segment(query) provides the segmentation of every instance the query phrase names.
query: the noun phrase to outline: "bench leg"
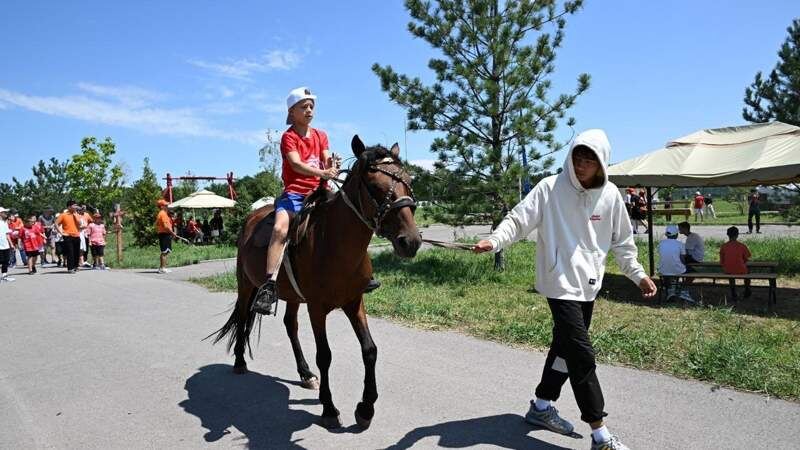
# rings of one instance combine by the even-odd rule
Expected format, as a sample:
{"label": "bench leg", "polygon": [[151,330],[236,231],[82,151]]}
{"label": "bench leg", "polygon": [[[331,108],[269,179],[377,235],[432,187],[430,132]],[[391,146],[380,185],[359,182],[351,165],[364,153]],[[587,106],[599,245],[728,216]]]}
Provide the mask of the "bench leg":
{"label": "bench leg", "polygon": [[769,280],[769,288],[768,309],[768,313],[772,313],[777,302],[777,295],[776,280]]}

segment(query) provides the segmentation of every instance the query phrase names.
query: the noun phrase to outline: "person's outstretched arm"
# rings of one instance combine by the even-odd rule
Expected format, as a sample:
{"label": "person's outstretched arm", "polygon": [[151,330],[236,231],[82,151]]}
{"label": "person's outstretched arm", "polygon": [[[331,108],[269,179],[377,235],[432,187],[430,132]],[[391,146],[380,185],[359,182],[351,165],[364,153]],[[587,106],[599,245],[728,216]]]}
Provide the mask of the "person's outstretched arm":
{"label": "person's outstretched arm", "polygon": [[519,203],[512,209],[487,239],[481,240],[471,249],[475,253],[481,253],[489,251],[497,252],[514,242],[529,235],[541,223],[541,209],[545,200],[543,184],[540,183]]}

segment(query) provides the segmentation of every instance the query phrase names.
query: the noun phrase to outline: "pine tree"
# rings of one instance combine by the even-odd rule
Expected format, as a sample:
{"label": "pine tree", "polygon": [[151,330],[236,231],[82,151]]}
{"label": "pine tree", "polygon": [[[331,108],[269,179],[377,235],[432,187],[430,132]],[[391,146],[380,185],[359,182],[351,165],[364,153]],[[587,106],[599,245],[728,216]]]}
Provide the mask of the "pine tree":
{"label": "pine tree", "polygon": [[133,232],[135,245],[140,246],[147,246],[155,244],[156,240],[156,235],[154,225],[158,209],[156,202],[162,197],[162,189],[158,184],[156,175],[151,168],[149,164],[149,158],[145,158],[143,170],[141,178],[134,183],[129,193],[129,205],[124,205],[124,209],[128,212],[126,216],[131,224]]}
{"label": "pine tree", "polygon": [[800,19],[795,19],[787,29],[788,36],[778,52],[779,62],[765,79],[760,71],[755,75],[754,82],[745,91],[743,114],[744,119],[753,122],[762,123],[775,120],[794,125],[800,126]]}
{"label": "pine tree", "polygon": [[[443,57],[431,59],[427,65],[435,74],[435,81],[428,86],[418,78],[396,73],[391,66],[372,65],[391,100],[407,109],[409,130],[439,131],[445,135],[434,140],[430,150],[438,155],[438,166],[450,169],[443,185],[448,187],[439,196],[443,213],[441,218],[453,224],[463,224],[475,220],[490,220],[494,229],[519,198],[519,181],[550,167],[554,161],[548,155],[564,146],[553,135],[559,123],[576,100],[589,86],[589,74],[580,74],[575,93],[550,96],[551,76],[555,69],[556,50],[562,45],[566,17],[580,10],[583,1],[479,0],[406,0],[405,5],[413,20],[408,26],[409,32],[441,51]],[[519,159],[523,151],[533,164],[530,168],[523,167]],[[503,269],[502,254],[495,259],[496,268]],[[576,122],[572,117],[565,120],[570,127]]]}

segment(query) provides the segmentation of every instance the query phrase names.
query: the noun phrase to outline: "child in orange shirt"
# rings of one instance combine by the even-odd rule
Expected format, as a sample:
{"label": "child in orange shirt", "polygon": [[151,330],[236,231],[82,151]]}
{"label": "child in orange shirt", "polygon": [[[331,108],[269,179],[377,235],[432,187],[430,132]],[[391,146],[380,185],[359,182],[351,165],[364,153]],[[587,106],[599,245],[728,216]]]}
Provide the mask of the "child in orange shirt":
{"label": "child in orange shirt", "polygon": [[[727,229],[727,234],[730,240],[720,247],[720,262],[724,273],[731,274],[745,274],[749,273],[746,263],[751,257],[751,253],[746,245],[738,241],[739,231],[737,227],[733,226]],[[735,288],[735,279],[729,279],[731,290],[731,296],[734,301],[738,300]],[[744,297],[747,298],[751,296],[750,280],[746,279],[745,286]]]}
{"label": "child in orange shirt", "polygon": [[36,266],[37,260],[45,241],[45,235],[43,230],[35,215],[30,215],[24,224],[23,228],[19,229],[20,252],[24,251],[27,257],[28,273],[32,275],[37,273]]}

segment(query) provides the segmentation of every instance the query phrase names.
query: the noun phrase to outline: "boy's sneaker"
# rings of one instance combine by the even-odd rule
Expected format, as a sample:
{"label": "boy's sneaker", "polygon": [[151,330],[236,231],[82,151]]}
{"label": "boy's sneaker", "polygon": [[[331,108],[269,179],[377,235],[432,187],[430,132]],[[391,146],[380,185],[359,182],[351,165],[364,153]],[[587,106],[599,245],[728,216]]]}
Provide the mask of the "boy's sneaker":
{"label": "boy's sneaker", "polygon": [[269,279],[258,290],[250,310],[263,315],[269,315],[273,313],[273,306],[277,301],[276,285],[275,280]]}
{"label": "boy's sneaker", "polygon": [[109,270],[104,264],[103,264],[99,266],[99,269],[104,271]]}
{"label": "boy's sneaker", "polygon": [[163,268],[159,268],[157,272],[157,273],[161,274],[165,274],[173,272],[169,269]]}
{"label": "boy's sneaker", "polygon": [[616,436],[612,435],[610,439],[606,441],[602,442],[595,442],[592,437],[592,441],[591,450],[631,450],[622,443]]}
{"label": "boy's sneaker", "polygon": [[11,282],[15,281],[15,278],[6,276],[1,279],[0,280],[0,281],[5,282]]}
{"label": "boy's sneaker", "polygon": [[574,427],[571,423],[559,416],[557,409],[551,405],[546,410],[538,410],[535,406],[535,402],[531,401],[530,408],[525,417],[526,422],[530,424],[544,427],[554,432],[562,434],[569,434],[573,432]]}

